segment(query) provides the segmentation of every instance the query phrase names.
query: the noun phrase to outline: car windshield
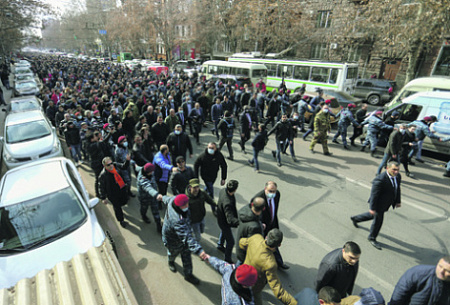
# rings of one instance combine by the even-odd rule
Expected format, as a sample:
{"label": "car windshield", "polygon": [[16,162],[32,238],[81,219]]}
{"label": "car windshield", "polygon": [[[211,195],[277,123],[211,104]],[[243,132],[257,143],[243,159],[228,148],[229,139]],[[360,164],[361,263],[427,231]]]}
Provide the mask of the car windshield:
{"label": "car windshield", "polygon": [[7,126],[6,131],[6,140],[8,144],[11,144],[28,141],[51,135],[51,130],[47,122],[43,120],[38,120],[36,121],[26,122],[26,123]]}
{"label": "car windshield", "polygon": [[22,100],[24,101],[11,102],[10,105],[11,109],[10,112],[21,112],[33,110],[39,110],[40,108],[40,106],[38,102],[37,101],[29,100]]}
{"label": "car windshield", "polygon": [[22,69],[16,69],[15,73],[16,75],[21,74],[32,74],[32,71],[29,69],[24,69],[20,68]]}
{"label": "car windshield", "polygon": [[85,221],[87,215],[81,203],[72,188],[68,187],[62,190],[12,205],[0,208],[0,252],[11,250],[29,250],[46,244],[56,239],[64,236],[76,229]]}
{"label": "car windshield", "polygon": [[20,83],[16,83],[16,89],[29,89],[35,87],[35,83],[33,82],[22,82]]}
{"label": "car windshield", "polygon": [[34,79],[32,75],[21,75],[17,76],[17,81],[32,80]]}

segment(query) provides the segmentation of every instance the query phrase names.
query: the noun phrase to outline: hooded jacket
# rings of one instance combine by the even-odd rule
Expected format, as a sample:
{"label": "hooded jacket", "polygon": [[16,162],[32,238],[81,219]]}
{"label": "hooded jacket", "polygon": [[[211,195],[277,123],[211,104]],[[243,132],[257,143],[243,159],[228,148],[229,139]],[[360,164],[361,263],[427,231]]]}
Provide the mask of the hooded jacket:
{"label": "hooded jacket", "polygon": [[[238,214],[239,224],[237,232],[237,242],[242,238],[250,237],[255,234],[263,234],[263,229],[261,220],[259,215],[254,214],[251,208],[251,203],[239,209]],[[238,260],[242,262],[245,260],[245,256],[246,252],[239,247],[239,242],[236,245],[236,252]]]}

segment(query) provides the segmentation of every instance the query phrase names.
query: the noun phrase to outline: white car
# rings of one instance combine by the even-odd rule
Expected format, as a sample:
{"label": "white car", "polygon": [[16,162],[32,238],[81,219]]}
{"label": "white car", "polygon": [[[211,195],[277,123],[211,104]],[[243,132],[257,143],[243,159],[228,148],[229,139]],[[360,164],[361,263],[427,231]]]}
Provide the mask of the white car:
{"label": "white car", "polygon": [[93,208],[99,202],[98,198],[90,199],[79,174],[73,162],[65,158],[54,158],[39,161],[22,166],[9,171],[4,175],[0,183],[0,289],[14,286],[20,279],[34,277],[39,271],[52,268],[61,261],[68,261],[77,254],[85,252],[92,247],[99,247],[105,239],[105,235],[98,221]]}
{"label": "white car", "polygon": [[8,169],[20,166],[22,164],[46,158],[58,157],[63,156],[63,151],[55,129],[51,124],[43,112],[38,109],[33,111],[11,113],[7,115],[5,121],[4,136],[0,137],[0,141],[3,145],[3,162]]}

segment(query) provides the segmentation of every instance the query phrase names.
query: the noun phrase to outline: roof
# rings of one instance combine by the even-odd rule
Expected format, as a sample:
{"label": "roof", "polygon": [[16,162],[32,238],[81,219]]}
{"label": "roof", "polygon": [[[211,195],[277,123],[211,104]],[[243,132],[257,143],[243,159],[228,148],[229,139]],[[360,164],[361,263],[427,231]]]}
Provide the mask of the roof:
{"label": "roof", "polygon": [[33,111],[10,113],[6,118],[5,122],[5,126],[7,126],[29,122],[41,120],[44,120],[45,118],[42,112],[38,110],[33,110]]}
{"label": "roof", "polygon": [[69,261],[58,263],[54,268],[41,271],[33,278],[22,279],[14,287],[0,290],[0,305],[7,304],[22,304],[26,305],[31,304],[99,304],[118,305],[125,304],[133,305],[138,303],[119,264],[110,247],[109,242],[105,242],[102,246],[92,248],[83,254],[78,254]]}
{"label": "roof", "polygon": [[27,200],[31,198],[36,198],[65,188],[69,186],[64,169],[63,171],[64,158],[53,158],[29,163],[8,171],[3,177],[1,181],[1,187],[0,206],[4,206]]}
{"label": "roof", "polygon": [[263,69],[266,69],[265,65],[257,63],[252,63],[236,62],[226,61],[214,60],[204,61],[203,65],[223,65],[229,67],[247,68],[252,67],[259,67]]}

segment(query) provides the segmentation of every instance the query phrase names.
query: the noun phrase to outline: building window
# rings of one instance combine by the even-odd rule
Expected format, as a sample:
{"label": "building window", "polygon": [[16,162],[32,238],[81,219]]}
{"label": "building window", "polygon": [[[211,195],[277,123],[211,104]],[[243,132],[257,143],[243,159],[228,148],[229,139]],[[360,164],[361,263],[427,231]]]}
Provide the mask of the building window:
{"label": "building window", "polygon": [[331,20],[332,12],[328,10],[324,10],[322,11],[318,11],[318,13],[316,23],[316,28],[329,28],[331,24]]}
{"label": "building window", "polygon": [[359,60],[361,56],[362,49],[359,47],[350,47],[349,51],[348,52],[348,56],[347,61],[351,62],[355,62],[359,61]]}
{"label": "building window", "polygon": [[313,59],[321,59],[325,58],[327,51],[327,44],[325,43],[316,43],[311,45],[311,51],[310,58]]}

